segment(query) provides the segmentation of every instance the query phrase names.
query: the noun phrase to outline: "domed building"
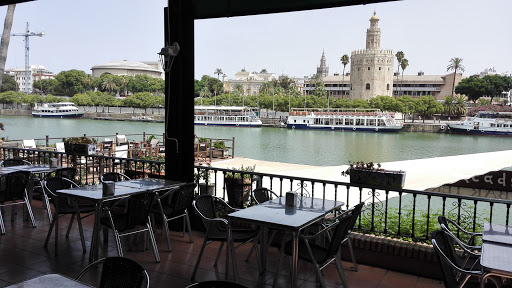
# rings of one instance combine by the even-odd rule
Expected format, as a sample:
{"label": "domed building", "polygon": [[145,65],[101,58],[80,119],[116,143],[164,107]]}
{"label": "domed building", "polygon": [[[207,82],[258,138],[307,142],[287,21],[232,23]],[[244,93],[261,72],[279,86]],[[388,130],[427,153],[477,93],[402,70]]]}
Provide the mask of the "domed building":
{"label": "domed building", "polygon": [[96,65],[91,68],[93,77],[100,77],[101,75],[106,73],[114,75],[122,75],[135,76],[140,74],[144,74],[154,78],[164,78],[164,72],[161,67],[159,62],[150,62],[146,63],[126,60],[120,61],[112,61],[102,64]]}

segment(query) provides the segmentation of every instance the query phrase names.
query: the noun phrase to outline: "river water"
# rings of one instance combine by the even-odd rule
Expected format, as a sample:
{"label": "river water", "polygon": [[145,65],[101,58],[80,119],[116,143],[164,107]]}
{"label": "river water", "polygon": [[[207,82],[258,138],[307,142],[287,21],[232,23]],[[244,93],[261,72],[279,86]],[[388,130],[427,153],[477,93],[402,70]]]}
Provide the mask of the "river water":
{"label": "river water", "polygon": [[[291,130],[284,128],[247,128],[231,127],[195,126],[195,134],[199,137],[230,139],[235,136],[235,156],[239,156],[261,160],[321,166],[335,166],[347,164],[351,161],[364,161],[385,162],[487,152],[506,150],[512,149],[512,138],[445,134],[435,133],[402,132],[390,134],[382,133],[297,130]],[[164,129],[164,123],[133,122],[129,121],[112,121],[81,119],[61,119],[37,118],[17,116],[0,116],[0,120],[5,126],[6,130],[2,132],[1,136],[11,140],[20,139],[44,138],[48,135],[53,138],[87,135],[95,136],[100,135],[147,133],[161,135]],[[44,145],[44,141],[39,141],[39,145]]]}

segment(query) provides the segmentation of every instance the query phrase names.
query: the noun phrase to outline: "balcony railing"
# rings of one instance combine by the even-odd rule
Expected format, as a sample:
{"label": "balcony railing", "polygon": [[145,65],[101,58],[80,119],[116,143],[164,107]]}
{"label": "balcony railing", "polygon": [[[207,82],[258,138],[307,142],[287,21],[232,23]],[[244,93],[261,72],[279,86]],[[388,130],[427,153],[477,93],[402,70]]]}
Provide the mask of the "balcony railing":
{"label": "balcony railing", "polygon": [[[411,239],[415,241],[424,241],[429,240],[431,232],[439,227],[437,220],[438,215],[445,215],[454,220],[469,231],[481,231],[484,222],[493,222],[509,225],[512,201],[424,191],[404,189],[391,189],[377,186],[353,184],[344,182],[289,176],[274,174],[242,171],[198,165],[194,167],[196,173],[208,171],[210,175],[208,183],[196,177],[197,184],[212,185],[213,194],[229,201],[225,181],[226,174],[239,173],[243,176],[249,174],[250,184],[241,183],[239,191],[251,191],[258,187],[267,187],[282,197],[287,191],[295,191],[300,195],[342,201],[347,209],[362,201],[366,203],[364,210],[356,225],[360,231],[381,234],[388,236]],[[60,166],[76,166],[79,171],[79,180],[82,185],[89,183],[98,183],[100,176],[104,173],[114,171],[126,174],[132,178],[145,177],[165,177],[165,162],[128,158],[119,158],[99,155],[79,156],[67,155],[61,152],[32,149],[10,148],[2,147],[2,159],[11,158],[23,158],[35,164],[48,163],[50,158],[57,158]],[[245,205],[253,205],[250,199]]]}

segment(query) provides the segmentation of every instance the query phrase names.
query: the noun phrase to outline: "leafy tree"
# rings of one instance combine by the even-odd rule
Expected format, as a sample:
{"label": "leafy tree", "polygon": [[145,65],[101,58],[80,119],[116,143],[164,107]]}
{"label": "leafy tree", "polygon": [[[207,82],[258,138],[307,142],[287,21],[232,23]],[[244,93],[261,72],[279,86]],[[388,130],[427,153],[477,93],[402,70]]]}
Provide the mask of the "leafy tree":
{"label": "leafy tree", "polygon": [[453,83],[452,90],[452,96],[454,96],[455,88],[455,82],[457,71],[461,71],[464,72],[465,70],[464,66],[462,65],[463,59],[461,58],[455,57],[450,60],[450,64],[447,67],[447,71],[454,71]]}
{"label": "leafy tree", "polygon": [[35,106],[33,105],[36,103],[42,103],[44,99],[45,98],[37,94],[26,94],[21,97],[21,102],[24,103],[29,104],[31,108]]}
{"label": "leafy tree", "polygon": [[151,85],[152,81],[151,77],[147,75],[143,74],[139,74],[130,79],[127,86],[129,91],[133,92],[131,93],[147,92],[151,91],[152,87]]}
{"label": "leafy tree", "polygon": [[266,70],[265,68],[261,70],[260,73],[268,73],[267,70],[267,68]]}
{"label": "leafy tree", "polygon": [[[402,113],[405,120],[405,115],[408,114],[413,114],[416,110],[416,103],[417,101],[411,97],[407,95],[405,95],[397,98],[397,102],[399,110],[398,111]],[[414,122],[414,117],[413,120]]]}
{"label": "leafy tree", "polygon": [[455,114],[458,115],[465,115],[467,110],[466,105],[466,100],[465,96],[461,95],[457,95],[454,100],[455,104]]}
{"label": "leafy tree", "polygon": [[478,75],[473,75],[469,77],[462,79],[455,89],[456,94],[462,94],[466,96],[468,100],[472,101],[474,104],[481,97],[488,95],[491,91],[490,83],[486,81],[482,78],[478,77]]}
{"label": "leafy tree", "polygon": [[379,109],[383,111],[399,111],[398,107],[398,103],[396,99],[390,96],[383,96],[379,95],[369,100],[369,107]]}
{"label": "leafy tree", "polygon": [[222,69],[218,68],[217,67],[214,73],[215,74],[216,74],[218,78],[216,79],[219,79],[219,77],[222,73],[223,75],[223,73]]}
{"label": "leafy tree", "polygon": [[37,87],[40,90],[45,94],[55,93],[57,90],[57,88],[59,85],[58,81],[55,79],[43,79],[41,80],[37,80],[33,82],[33,87]]}
{"label": "leafy tree", "polygon": [[0,93],[0,103],[7,104],[17,104],[22,103],[22,97],[27,94],[20,92],[12,91],[8,91],[6,92]]}
{"label": "leafy tree", "polygon": [[425,120],[425,118],[430,116],[433,114],[442,113],[443,111],[443,106],[438,101],[437,102],[433,96],[422,96],[417,100],[416,111],[417,113],[423,116],[423,123]]}
{"label": "leafy tree", "polygon": [[17,84],[13,77],[5,73],[3,78],[0,92],[11,91],[17,91]]}
{"label": "leafy tree", "polygon": [[199,83],[201,86],[201,90],[206,86],[210,93],[210,95],[219,94],[223,93],[224,92],[223,83],[218,79],[207,75],[203,75]]}
{"label": "leafy tree", "polygon": [[449,116],[453,114],[454,114],[455,108],[454,98],[451,96],[446,96],[444,100],[443,107],[444,105],[444,113],[448,115]]}
{"label": "leafy tree", "polygon": [[119,83],[121,86],[123,90],[123,95],[127,96],[126,95],[128,94],[127,87],[129,82],[131,78],[133,78],[132,76],[124,75],[119,75],[118,77]]}
{"label": "leafy tree", "polygon": [[489,90],[487,96],[491,97],[490,98],[491,103],[493,102],[493,98],[502,94],[502,92],[507,91],[507,92],[512,89],[512,78],[508,76],[494,75],[487,75],[483,77],[483,80],[489,83]]}
{"label": "leafy tree", "polygon": [[78,94],[76,94],[69,100],[72,102],[76,105],[79,106],[94,106],[94,104],[91,98],[88,94],[82,93]]}
{"label": "leafy tree", "polygon": [[62,102],[62,98],[60,97],[55,96],[50,94],[49,94],[44,97],[44,101],[41,102],[49,103],[53,103]]}
{"label": "leafy tree", "polygon": [[280,76],[278,80],[279,86],[280,87],[284,89],[285,91],[289,89],[295,82],[287,76],[283,75],[284,76]]}
{"label": "leafy tree", "polygon": [[94,82],[94,77],[92,75],[88,74],[82,79],[82,82],[83,92],[87,91],[92,90],[93,80]]}
{"label": "leafy tree", "polygon": [[72,69],[74,70],[63,71],[57,74],[54,78],[58,81],[58,85],[56,87],[56,92],[63,95],[69,96],[73,96],[73,95],[81,92],[83,88],[82,83],[82,79],[86,77],[87,74],[83,71]]}
{"label": "leafy tree", "polygon": [[403,58],[400,63],[400,67],[402,68],[402,79],[400,87],[401,95],[402,93],[403,77],[404,72],[405,70],[409,65],[408,60],[404,58]]}

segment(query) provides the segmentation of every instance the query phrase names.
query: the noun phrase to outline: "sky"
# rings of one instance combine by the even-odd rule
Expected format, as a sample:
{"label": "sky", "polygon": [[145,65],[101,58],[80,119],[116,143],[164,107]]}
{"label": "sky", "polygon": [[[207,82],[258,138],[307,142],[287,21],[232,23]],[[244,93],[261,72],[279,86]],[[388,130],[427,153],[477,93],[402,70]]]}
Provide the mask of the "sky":
{"label": "sky", "polygon": [[[343,67],[339,60],[341,56],[365,47],[366,29],[370,26],[369,18],[376,12],[381,30],[381,48],[404,52],[410,64],[404,73],[412,75],[421,71],[428,75],[445,75],[451,58],[457,57],[462,58],[466,76],[477,74],[488,68],[493,68],[499,73],[512,73],[512,59],[510,55],[512,44],[509,15],[512,10],[512,0],[404,0],[402,1],[307,11],[264,15],[201,20],[195,21],[195,78],[199,80],[203,74],[217,77],[213,72],[219,67],[230,79],[241,69],[260,72],[262,68],[273,73],[295,77],[310,76],[314,74],[324,51],[329,68],[329,74],[342,73]],[[32,32],[46,32],[44,37],[30,37],[30,65],[43,65],[53,73],[77,68],[90,74],[92,66],[116,60],[145,61],[157,61],[159,52],[163,45],[163,8],[168,5],[166,0],[141,1],[137,0],[40,0],[32,2],[17,4],[11,33],[24,33],[28,21]],[[25,54],[23,37],[11,36],[6,68],[24,68]],[[0,26],[5,18],[7,7],[3,5],[0,9]]]}

